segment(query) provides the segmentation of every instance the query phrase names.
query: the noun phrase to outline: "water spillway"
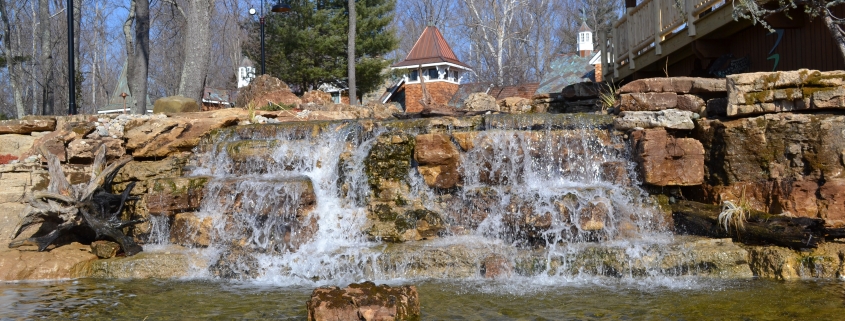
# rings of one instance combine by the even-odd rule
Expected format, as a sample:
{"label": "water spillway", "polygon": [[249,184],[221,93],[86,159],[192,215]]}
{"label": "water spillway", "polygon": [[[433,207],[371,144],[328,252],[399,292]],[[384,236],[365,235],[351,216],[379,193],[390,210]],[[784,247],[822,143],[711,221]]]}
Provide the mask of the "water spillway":
{"label": "water spillway", "polygon": [[390,281],[417,278],[481,278],[549,280],[553,282],[606,277],[632,279],[680,275],[751,274],[729,263],[734,257],[703,249],[690,255],[690,249],[720,246],[712,241],[678,242],[667,229],[668,220],[656,203],[638,186],[624,135],[610,129],[611,117],[587,115],[488,115],[469,118],[375,122],[367,121],[311,122],[242,126],[219,130],[203,140],[192,163],[190,176],[207,180],[197,220],[201,222],[179,233],[205,237],[205,242],[186,242],[207,258],[208,266],[199,267],[198,275],[282,283],[339,284],[364,280]]}

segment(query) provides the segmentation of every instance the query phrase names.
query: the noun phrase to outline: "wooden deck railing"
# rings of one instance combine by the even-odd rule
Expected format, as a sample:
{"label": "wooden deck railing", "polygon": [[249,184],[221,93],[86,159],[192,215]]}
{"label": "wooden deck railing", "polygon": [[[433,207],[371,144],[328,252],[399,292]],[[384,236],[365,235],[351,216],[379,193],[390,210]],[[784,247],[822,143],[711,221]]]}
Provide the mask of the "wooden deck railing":
{"label": "wooden deck railing", "polygon": [[662,43],[669,38],[679,35],[685,29],[688,37],[696,37],[696,21],[705,17],[698,18],[706,11],[727,3],[729,4],[731,0],[643,0],[636,7],[628,8],[626,14],[617,21],[614,25],[609,43],[608,54],[603,56],[607,68],[603,69],[606,75],[611,75],[615,78],[619,77],[619,71],[621,67],[626,66],[632,70],[637,69],[635,58],[653,49],[654,55],[664,55]]}

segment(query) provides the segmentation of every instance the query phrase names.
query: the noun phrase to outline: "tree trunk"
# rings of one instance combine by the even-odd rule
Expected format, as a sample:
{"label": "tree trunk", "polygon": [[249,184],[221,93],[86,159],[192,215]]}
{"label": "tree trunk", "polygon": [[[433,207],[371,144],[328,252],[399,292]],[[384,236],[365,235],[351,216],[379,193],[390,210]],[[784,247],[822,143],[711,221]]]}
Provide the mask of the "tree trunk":
{"label": "tree trunk", "polygon": [[204,86],[210,61],[211,44],[210,23],[211,17],[214,10],[214,0],[190,0],[190,5],[186,13],[186,32],[184,36],[184,53],[185,59],[182,70],[179,87],[179,95],[190,98],[195,99],[197,103],[201,103]]}
{"label": "tree trunk", "polygon": [[2,19],[3,36],[2,39],[4,46],[4,52],[7,65],[7,69],[9,74],[9,79],[13,92],[16,110],[17,118],[21,118],[25,115],[25,111],[21,91],[20,75],[18,72],[17,64],[15,60],[15,56],[11,42],[11,25],[7,14],[6,5],[6,0],[0,0],[0,19]]}
{"label": "tree trunk", "polygon": [[348,36],[348,84],[350,105],[357,105],[356,79],[355,76],[356,69],[355,62],[355,50],[357,17],[355,5],[355,0],[348,0],[349,21]]}
{"label": "tree trunk", "polygon": [[135,26],[134,30],[135,44],[134,51],[131,59],[135,67],[131,80],[127,76],[127,81],[131,81],[135,86],[131,89],[135,104],[130,108],[133,114],[145,114],[147,109],[147,93],[149,62],[149,39],[150,21],[149,0],[135,0],[136,4],[135,13]]}
{"label": "tree trunk", "polygon": [[38,0],[38,19],[40,22],[40,29],[41,53],[39,61],[42,74],[41,80],[42,96],[42,114],[46,115],[50,115],[54,114],[53,87],[53,64],[52,49],[50,15],[49,2],[46,0]]}

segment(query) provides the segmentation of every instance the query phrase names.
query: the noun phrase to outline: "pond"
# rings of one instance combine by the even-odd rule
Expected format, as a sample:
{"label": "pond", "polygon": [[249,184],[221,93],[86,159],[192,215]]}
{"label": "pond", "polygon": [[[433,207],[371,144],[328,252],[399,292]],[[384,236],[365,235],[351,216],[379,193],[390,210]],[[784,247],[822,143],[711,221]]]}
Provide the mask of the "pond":
{"label": "pond", "polygon": [[[757,320],[838,320],[845,314],[845,283],[838,281],[797,281],[783,282],[757,279],[743,280],[722,280],[687,278],[676,278],[630,281],[594,278],[578,281],[566,281],[561,283],[511,280],[500,282],[485,280],[426,281],[410,282],[417,284],[421,303],[422,320]],[[314,286],[277,286],[264,284],[209,280],[121,280],[79,279],[60,281],[0,283],[0,320],[52,319],[105,320],[179,320],[246,319],[306,320],[305,304]]]}

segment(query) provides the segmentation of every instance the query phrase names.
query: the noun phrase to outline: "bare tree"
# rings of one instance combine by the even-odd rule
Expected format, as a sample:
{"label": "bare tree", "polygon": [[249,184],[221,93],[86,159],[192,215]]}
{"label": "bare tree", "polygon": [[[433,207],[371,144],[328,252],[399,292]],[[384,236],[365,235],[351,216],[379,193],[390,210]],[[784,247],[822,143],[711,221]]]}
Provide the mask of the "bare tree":
{"label": "bare tree", "polygon": [[215,6],[214,0],[188,0],[189,5],[186,12],[186,19],[188,22],[183,39],[185,60],[183,66],[179,86],[179,94],[186,97],[201,101],[209,65],[211,53],[211,37],[210,22]]}
{"label": "bare tree", "polygon": [[7,0],[0,0],[0,22],[2,22],[3,33],[0,37],[0,39],[3,43],[3,48],[2,48],[9,76],[9,81],[12,87],[17,118],[21,118],[25,115],[25,111],[21,91],[21,82],[18,64],[19,57],[13,49],[11,37],[11,24],[8,13],[6,4]]}
{"label": "bare tree", "polygon": [[146,104],[147,88],[149,65],[149,31],[150,19],[149,0],[132,0],[129,13],[123,27],[126,42],[127,64],[126,76],[129,89],[133,99],[131,107],[131,112],[135,114],[144,114],[146,111]]}
{"label": "bare tree", "polygon": [[524,31],[516,30],[514,27],[518,16],[528,3],[528,0],[463,0],[465,20],[464,24],[468,31],[470,40],[480,55],[481,61],[476,62],[476,68],[480,68],[482,75],[486,74],[497,85],[506,85],[506,79],[508,47],[512,45],[511,42],[525,37]]}
{"label": "bare tree", "polygon": [[42,102],[41,109],[43,114],[48,115],[55,113],[54,106],[53,91],[54,87],[53,70],[53,48],[51,36],[51,23],[50,6],[48,0],[38,0],[38,6],[39,10],[38,14],[39,26],[39,31],[41,47],[41,53],[39,61],[42,74],[41,81],[40,81]]}

